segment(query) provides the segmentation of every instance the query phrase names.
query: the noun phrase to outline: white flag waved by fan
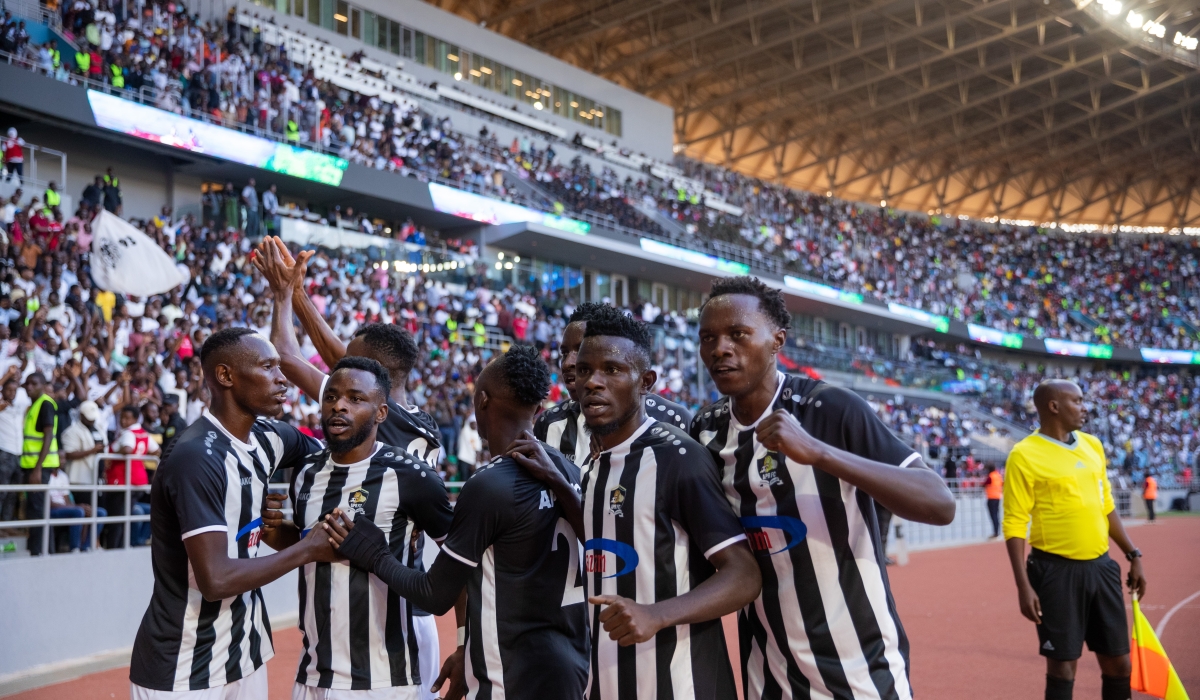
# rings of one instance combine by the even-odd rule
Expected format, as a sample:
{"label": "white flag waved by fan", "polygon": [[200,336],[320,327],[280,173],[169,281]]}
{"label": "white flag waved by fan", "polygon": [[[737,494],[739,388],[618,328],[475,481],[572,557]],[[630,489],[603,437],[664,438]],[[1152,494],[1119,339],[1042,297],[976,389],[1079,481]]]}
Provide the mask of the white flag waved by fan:
{"label": "white flag waved by fan", "polygon": [[175,262],[152,238],[112,213],[103,210],[92,223],[91,274],[96,285],[102,289],[143,298],[164,293],[189,281],[189,275],[176,266]]}

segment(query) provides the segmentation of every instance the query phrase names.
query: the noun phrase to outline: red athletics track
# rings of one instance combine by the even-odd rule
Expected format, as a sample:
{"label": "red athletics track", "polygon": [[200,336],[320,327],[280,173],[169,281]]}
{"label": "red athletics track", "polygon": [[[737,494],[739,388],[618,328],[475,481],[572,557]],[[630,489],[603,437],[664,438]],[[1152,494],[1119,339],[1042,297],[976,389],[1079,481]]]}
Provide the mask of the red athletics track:
{"label": "red athletics track", "polygon": [[[889,569],[899,611],[911,641],[912,681],[917,698],[939,700],[1013,700],[1042,698],[1044,683],[1044,663],[1037,654],[1035,628],[1020,615],[1003,543],[992,543],[912,554],[909,566]],[[1168,612],[1200,589],[1200,517],[1167,516],[1154,525],[1131,527],[1131,536],[1146,555],[1145,568],[1149,584],[1144,612],[1155,627]],[[1200,698],[1200,596],[1175,610],[1161,638],[1191,697]],[[105,700],[128,697],[127,671],[124,667],[10,697],[14,700]],[[299,632],[293,628],[276,632],[277,656],[269,663],[271,700],[288,700],[299,654]],[[1099,668],[1087,651],[1080,663],[1075,697],[1084,700],[1100,698]],[[451,619],[439,619],[443,653],[454,638]],[[734,631],[727,619],[726,632]]]}

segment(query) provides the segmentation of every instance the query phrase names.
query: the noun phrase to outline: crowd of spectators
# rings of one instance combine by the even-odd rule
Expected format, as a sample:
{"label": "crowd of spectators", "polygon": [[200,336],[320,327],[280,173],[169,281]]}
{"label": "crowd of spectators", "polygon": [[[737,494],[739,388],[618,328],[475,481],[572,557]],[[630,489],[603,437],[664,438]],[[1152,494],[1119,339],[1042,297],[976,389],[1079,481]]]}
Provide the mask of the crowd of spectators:
{"label": "crowd of spectators", "polygon": [[[1070,378],[1078,383],[1083,393],[1087,422],[1083,430],[1096,435],[1104,444],[1111,467],[1140,482],[1147,473],[1159,477],[1160,483],[1187,482],[1195,472],[1200,451],[1200,377],[1189,373],[1162,373],[1150,370],[1143,374],[1120,371],[1086,371]],[[1034,370],[1019,370],[993,366],[979,373],[986,381],[986,390],[978,401],[995,415],[1032,429],[1036,427],[1037,415],[1032,403],[1033,391],[1039,382],[1059,373]]]}
{"label": "crowd of spectators", "polygon": [[[63,27],[99,54],[74,68],[130,89],[153,84],[157,106],[271,134],[373,167],[447,181],[510,200],[563,213],[591,212],[622,226],[704,247],[713,239],[748,247],[753,256],[782,260],[785,270],[888,301],[896,301],[954,318],[1030,335],[1132,346],[1200,349],[1196,241],[1143,236],[1059,235],[1024,226],[997,226],[949,217],[914,215],[781,187],[714,166],[679,158],[674,165],[728,205],[742,209],[738,216],[707,206],[704,196],[643,172],[634,175],[593,167],[571,154],[525,136],[503,145],[485,130],[477,137],[455,132],[447,117],[434,118],[413,99],[394,93],[384,98],[353,93],[317,79],[312,69],[288,58],[287,47],[266,45],[258,31],[241,26],[232,12],[226,22],[202,23],[180,3],[83,0],[62,5]],[[545,199],[513,187],[506,175],[531,181],[546,193]],[[53,59],[27,44],[15,47],[44,69]],[[679,224],[684,233],[666,230],[645,212],[651,209]]]}

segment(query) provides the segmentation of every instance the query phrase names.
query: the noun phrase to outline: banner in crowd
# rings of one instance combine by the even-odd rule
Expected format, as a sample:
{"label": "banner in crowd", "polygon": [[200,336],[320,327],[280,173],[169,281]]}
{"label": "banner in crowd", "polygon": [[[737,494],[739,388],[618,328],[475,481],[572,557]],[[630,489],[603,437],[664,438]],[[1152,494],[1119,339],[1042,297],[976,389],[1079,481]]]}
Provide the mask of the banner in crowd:
{"label": "banner in crowd", "polygon": [[172,258],[150,237],[112,213],[103,209],[92,223],[93,236],[90,259],[92,279],[99,288],[123,294],[144,297],[164,293],[189,281],[189,274],[177,266]]}

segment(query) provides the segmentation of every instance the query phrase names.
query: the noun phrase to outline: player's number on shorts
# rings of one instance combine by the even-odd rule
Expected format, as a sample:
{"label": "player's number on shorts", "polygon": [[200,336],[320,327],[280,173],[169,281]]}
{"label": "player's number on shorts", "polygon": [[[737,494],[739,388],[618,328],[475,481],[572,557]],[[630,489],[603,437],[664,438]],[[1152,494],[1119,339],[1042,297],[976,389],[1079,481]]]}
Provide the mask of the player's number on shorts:
{"label": "player's number on shorts", "polygon": [[581,578],[579,543],[578,539],[574,531],[565,519],[561,518],[557,521],[552,544],[552,551],[558,551],[560,534],[568,542],[569,553],[561,607],[584,603],[584,591]]}

